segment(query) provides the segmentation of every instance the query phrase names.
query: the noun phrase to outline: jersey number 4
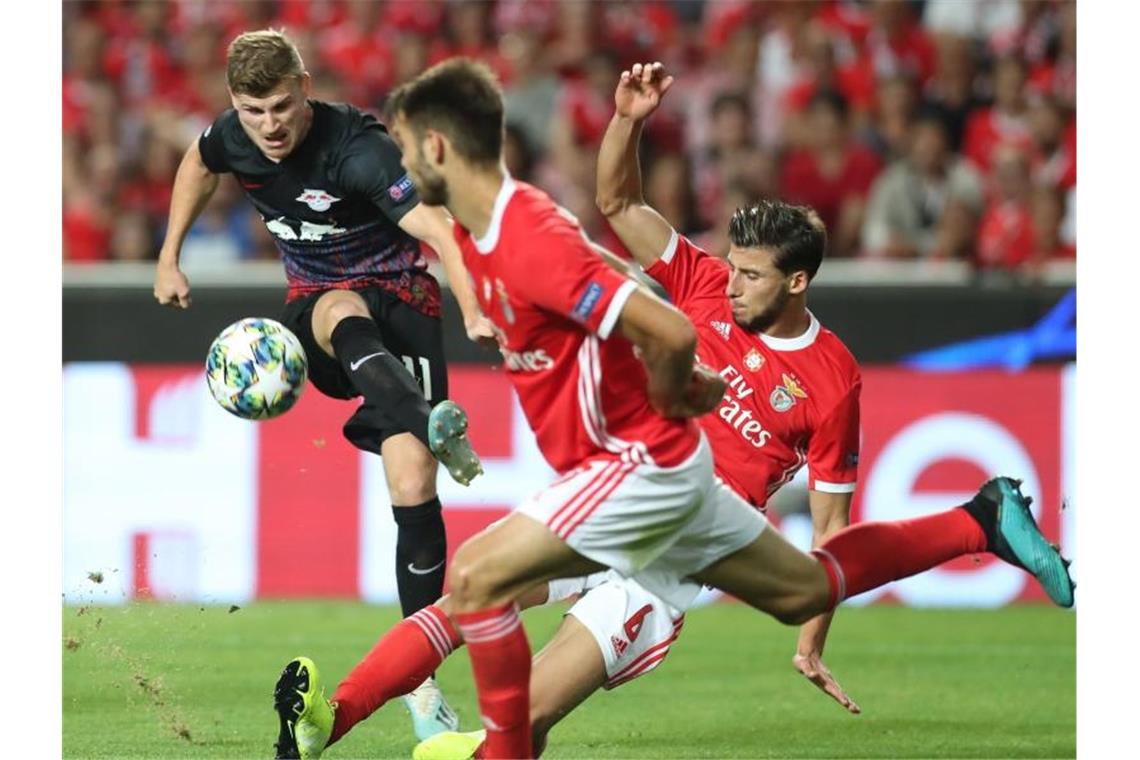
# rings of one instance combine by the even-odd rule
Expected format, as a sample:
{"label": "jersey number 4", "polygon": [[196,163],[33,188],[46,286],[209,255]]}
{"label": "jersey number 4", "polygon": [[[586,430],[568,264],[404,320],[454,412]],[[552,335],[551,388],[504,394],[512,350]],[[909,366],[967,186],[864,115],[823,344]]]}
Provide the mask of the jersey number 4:
{"label": "jersey number 4", "polygon": [[652,605],[646,604],[631,616],[624,624],[624,631],[628,640],[632,644],[638,636],[643,626],[644,619],[652,610]]}

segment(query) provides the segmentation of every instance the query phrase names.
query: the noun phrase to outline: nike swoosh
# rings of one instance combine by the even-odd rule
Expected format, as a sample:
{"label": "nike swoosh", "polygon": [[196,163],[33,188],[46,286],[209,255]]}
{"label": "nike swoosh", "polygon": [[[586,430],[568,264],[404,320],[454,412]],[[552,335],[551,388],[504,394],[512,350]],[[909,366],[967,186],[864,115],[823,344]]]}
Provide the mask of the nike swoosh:
{"label": "nike swoosh", "polygon": [[419,569],[414,566],[414,562],[407,565],[407,569],[412,573],[416,575],[427,575],[442,567],[446,560],[441,560],[439,563],[432,567],[427,569]]}
{"label": "nike swoosh", "polygon": [[385,352],[378,352],[366,356],[350,363],[350,370],[355,371],[364,363],[370,359],[375,357],[384,355]]}

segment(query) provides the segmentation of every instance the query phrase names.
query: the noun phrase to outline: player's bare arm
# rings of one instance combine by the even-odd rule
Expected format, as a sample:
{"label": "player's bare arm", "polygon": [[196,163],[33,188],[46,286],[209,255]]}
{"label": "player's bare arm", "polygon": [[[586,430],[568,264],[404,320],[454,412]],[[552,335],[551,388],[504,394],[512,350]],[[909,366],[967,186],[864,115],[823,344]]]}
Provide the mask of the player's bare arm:
{"label": "player's bare arm", "polygon": [[699,416],[713,410],[723,397],[726,386],[722,377],[695,362],[696,333],[691,323],[681,312],[643,289],[639,288],[630,295],[617,322],[622,334],[635,345],[647,369],[649,401],[656,410],[667,417],[688,417]]}
{"label": "player's bare arm", "polygon": [[662,97],[673,83],[673,77],[665,75],[662,63],[636,64],[629,70],[622,72],[615,94],[615,113],[606,131],[599,151],[596,186],[596,204],[622,242],[642,267],[649,267],[665,250],[674,231],[669,223],[654,209],[645,203],[637,152],[644,121],[658,106]]}
{"label": "player's bare arm", "polygon": [[209,171],[203,163],[196,138],[185,153],[176,175],[173,189],[166,236],[159,254],[155,278],[154,294],[159,304],[187,308],[191,304],[189,281],[179,267],[179,258],[182,245],[189,230],[218,186],[219,176]]}
{"label": "player's bare arm", "polygon": [[[796,653],[793,657],[793,665],[799,672],[851,713],[858,714],[862,710],[840,686],[822,660],[826,639],[834,613],[829,612],[811,619],[801,627]],[[833,535],[850,524],[850,511],[853,493],[835,493],[811,490],[808,495],[813,527],[812,547],[817,548]]]}
{"label": "player's bare arm", "polygon": [[431,246],[438,254],[447,276],[450,288],[460,308],[468,338],[473,341],[497,349],[497,343],[489,320],[482,314],[473,291],[468,273],[462,261],[462,255],[452,233],[452,220],[443,207],[432,207],[421,203],[404,215],[398,223],[404,231]]}

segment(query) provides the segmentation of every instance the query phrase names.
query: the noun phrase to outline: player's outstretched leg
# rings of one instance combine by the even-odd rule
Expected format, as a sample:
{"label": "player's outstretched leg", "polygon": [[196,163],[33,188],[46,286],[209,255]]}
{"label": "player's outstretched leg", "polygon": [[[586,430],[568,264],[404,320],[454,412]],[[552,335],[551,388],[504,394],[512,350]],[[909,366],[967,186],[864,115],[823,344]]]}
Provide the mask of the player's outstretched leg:
{"label": "player's outstretched leg", "polygon": [[324,693],[319,674],[313,662],[308,657],[297,657],[286,665],[275,686],[274,693],[274,705],[280,720],[279,738],[276,744],[276,758],[319,758],[327,744],[333,727],[333,710]]}
{"label": "player's outstretched leg", "polygon": [[365,719],[392,698],[409,694],[416,690],[462,642],[447,616],[438,605],[430,605],[398,623],[384,635],[338,686],[332,698],[336,706],[329,744],[337,741],[355,725]]}
{"label": "player's outstretched leg", "polygon": [[984,483],[972,500],[956,508],[906,521],[856,523],[834,535],[812,553],[819,557],[828,574],[835,602],[890,582],[911,576],[962,555],[987,551],[1033,575],[1056,604],[1066,607],[1072,607],[1074,586],[1068,574],[1068,563],[1041,533],[1029,510],[1031,500],[1020,493],[1020,481],[1007,477],[998,477]]}
{"label": "player's outstretched leg", "polygon": [[969,503],[966,508],[978,521],[986,535],[988,550],[1008,563],[1026,570],[1036,578],[1052,601],[1063,607],[1071,607],[1074,602],[1074,584],[1068,572],[1070,561],[1062,557],[1057,548],[1048,541],[1041,532],[1029,508],[1033,499],[1022,494],[1020,480],[1002,476],[986,482],[979,491],[981,498]]}
{"label": "player's outstretched leg", "polygon": [[472,448],[467,435],[468,422],[466,414],[461,407],[449,400],[444,400],[435,406],[429,415],[428,428],[429,447],[434,456],[447,468],[453,479],[466,486],[483,471],[479,458]]}
{"label": "player's outstretched leg", "polygon": [[1072,607],[1074,586],[1068,574],[1068,563],[1041,533],[1029,509],[1032,500],[1020,493],[1020,481],[1004,476],[987,481],[970,501],[960,507],[905,521],[856,523],[834,535],[812,552],[819,558],[828,574],[835,602],[890,582],[911,576],[962,555],[987,551],[1033,575],[1053,601],[1063,607]]}

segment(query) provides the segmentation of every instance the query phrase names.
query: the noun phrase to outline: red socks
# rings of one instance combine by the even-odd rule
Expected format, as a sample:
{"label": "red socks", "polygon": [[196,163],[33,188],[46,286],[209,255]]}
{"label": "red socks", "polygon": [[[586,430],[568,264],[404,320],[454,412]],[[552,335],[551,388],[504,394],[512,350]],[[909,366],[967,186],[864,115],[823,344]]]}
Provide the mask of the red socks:
{"label": "red socks", "polygon": [[944,512],[904,521],[857,523],[842,530],[813,552],[827,571],[832,591],[832,607],[846,598],[929,569],[962,555],[985,552],[987,548],[986,536],[978,522],[963,508],[955,508]]}
{"label": "red socks", "polygon": [[479,757],[487,758],[533,758],[529,706],[529,684],[531,665],[531,652],[525,632],[519,620],[517,606],[512,603],[496,608],[455,615],[456,621],[466,643],[473,668],[482,720],[488,734]]}
{"label": "red socks", "polygon": [[431,605],[401,621],[380,639],[372,649],[340,684],[331,699],[338,704],[329,745],[339,739],[354,725],[367,717],[392,698],[411,692],[436,670],[444,659],[462,643],[447,617],[438,607]]}

